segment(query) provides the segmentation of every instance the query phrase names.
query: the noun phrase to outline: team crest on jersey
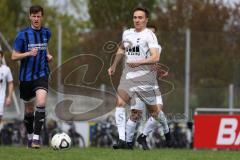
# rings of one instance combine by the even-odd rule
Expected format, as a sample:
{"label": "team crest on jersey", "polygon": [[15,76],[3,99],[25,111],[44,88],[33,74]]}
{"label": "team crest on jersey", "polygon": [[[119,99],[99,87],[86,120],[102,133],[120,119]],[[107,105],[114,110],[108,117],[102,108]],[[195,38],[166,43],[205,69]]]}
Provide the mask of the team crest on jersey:
{"label": "team crest on jersey", "polygon": [[139,45],[135,46],[131,47],[133,48],[126,48],[126,51],[128,55],[138,55],[139,57],[140,53],[140,49]]}
{"label": "team crest on jersey", "polygon": [[[127,55],[140,55],[140,49],[139,45],[133,46],[133,43],[129,40],[127,39],[124,41],[123,42],[125,48],[125,52],[126,50]],[[141,39],[139,38],[138,38],[139,40]]]}

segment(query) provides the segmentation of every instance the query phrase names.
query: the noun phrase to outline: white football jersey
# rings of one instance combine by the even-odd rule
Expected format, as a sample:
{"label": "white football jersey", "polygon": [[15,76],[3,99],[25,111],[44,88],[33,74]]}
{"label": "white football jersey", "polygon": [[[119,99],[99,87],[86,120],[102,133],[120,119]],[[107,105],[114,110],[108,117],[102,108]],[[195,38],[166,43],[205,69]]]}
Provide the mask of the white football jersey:
{"label": "white football jersey", "polygon": [[124,32],[122,37],[122,41],[124,45],[125,50],[126,62],[133,62],[147,58],[148,54],[150,48],[159,48],[158,42],[156,37],[155,35],[150,29],[146,28],[142,31],[140,32],[136,32],[135,29],[132,28],[125,31]]}
{"label": "white football jersey", "polygon": [[[162,48],[161,45],[158,45],[157,50],[158,48],[158,54],[161,55]],[[150,51],[148,51],[147,56],[147,57],[150,56]]]}
{"label": "white football jersey", "polygon": [[[123,32],[122,40],[125,50],[125,60],[126,64],[129,63],[133,63],[147,58],[150,56],[150,51],[149,53],[150,48],[158,48],[158,49],[160,53],[161,47],[158,43],[157,39],[155,35],[150,29],[146,28],[142,31],[140,32],[136,32],[135,29],[131,28]],[[123,73],[124,78],[139,81],[141,81],[147,77],[149,78],[153,78],[154,80],[154,74],[157,74],[151,71],[151,65],[141,65],[138,67],[132,68],[127,65],[125,65],[125,67]]]}
{"label": "white football jersey", "polygon": [[11,73],[10,68],[5,65],[1,65],[0,68],[0,102],[4,102],[5,100],[6,89],[7,83],[13,81],[13,78]]}

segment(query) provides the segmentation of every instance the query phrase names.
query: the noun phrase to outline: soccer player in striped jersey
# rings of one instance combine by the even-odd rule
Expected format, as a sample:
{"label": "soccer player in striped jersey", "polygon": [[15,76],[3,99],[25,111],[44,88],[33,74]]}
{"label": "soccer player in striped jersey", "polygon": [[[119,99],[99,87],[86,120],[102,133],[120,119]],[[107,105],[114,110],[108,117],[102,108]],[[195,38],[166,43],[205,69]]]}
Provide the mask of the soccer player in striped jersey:
{"label": "soccer player in striped jersey", "polygon": [[[29,17],[31,24],[30,26],[18,32],[14,42],[13,47],[12,60],[20,60],[21,62],[19,77],[20,85],[19,87],[20,91],[20,98],[23,99],[25,106],[25,110],[24,121],[28,135],[28,147],[36,148],[40,148],[40,140],[39,138],[41,130],[45,120],[45,110],[46,100],[48,89],[48,78],[50,71],[48,64],[52,59],[52,55],[50,55],[48,48],[48,43],[51,37],[51,33],[49,29],[42,26],[44,11],[42,7],[38,5],[32,5],[29,10]],[[34,106],[36,103],[36,109],[34,115]]]}
{"label": "soccer player in striped jersey", "polygon": [[[116,56],[112,65],[108,70],[109,76],[114,75],[117,66],[121,58],[125,55],[125,67],[123,71],[117,93],[117,100],[115,116],[119,135],[119,139],[118,143],[113,146],[114,149],[121,149],[132,148],[131,143],[127,143],[125,134],[126,130],[126,124],[125,105],[133,99],[138,98],[144,101],[151,115],[156,121],[161,122],[166,121],[164,114],[161,110],[161,108],[158,103],[158,98],[161,94],[158,88],[158,85],[156,77],[156,71],[152,70],[153,65],[159,61],[160,56],[158,53],[158,42],[156,37],[154,33],[150,30],[146,28],[148,21],[149,12],[146,8],[138,7],[133,10],[133,18],[134,28],[129,29],[124,32],[122,38],[122,45],[118,49]],[[136,117],[130,117],[133,123],[137,123],[139,115]]]}

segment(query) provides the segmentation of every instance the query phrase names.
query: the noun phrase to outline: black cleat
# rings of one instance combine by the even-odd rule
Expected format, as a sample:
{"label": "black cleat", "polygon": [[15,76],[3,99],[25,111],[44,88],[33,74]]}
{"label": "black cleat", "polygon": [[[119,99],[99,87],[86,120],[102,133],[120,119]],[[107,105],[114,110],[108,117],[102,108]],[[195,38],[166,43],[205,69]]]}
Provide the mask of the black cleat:
{"label": "black cleat", "polygon": [[120,139],[119,139],[117,143],[113,145],[113,149],[127,149],[127,143],[124,141]]}
{"label": "black cleat", "polygon": [[147,136],[146,136],[142,134],[138,136],[140,137],[137,138],[137,142],[141,145],[142,145],[142,149],[145,150],[149,150],[149,149],[146,139]]}
{"label": "black cleat", "polygon": [[134,144],[133,142],[127,142],[127,148],[125,149],[133,150]]}
{"label": "black cleat", "polygon": [[166,143],[167,147],[171,147],[172,145],[172,140],[170,131],[167,133],[163,135],[165,135]]}

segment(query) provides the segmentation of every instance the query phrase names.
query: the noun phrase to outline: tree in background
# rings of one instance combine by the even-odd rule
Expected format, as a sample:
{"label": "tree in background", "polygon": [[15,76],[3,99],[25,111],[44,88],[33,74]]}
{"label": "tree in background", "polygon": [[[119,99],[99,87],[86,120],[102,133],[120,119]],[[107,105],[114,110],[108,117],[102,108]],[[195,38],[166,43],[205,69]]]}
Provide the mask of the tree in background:
{"label": "tree in background", "polygon": [[115,30],[117,29],[121,29],[124,27],[128,27],[132,25],[132,17],[131,13],[134,8],[138,6],[143,6],[147,8],[151,11],[153,11],[153,8],[156,2],[156,0],[133,0],[129,1],[123,0],[116,1],[102,0],[90,0],[89,2],[88,0],[89,13],[91,18],[91,22],[92,22],[95,29],[111,29]]}
{"label": "tree in background", "polygon": [[[237,48],[233,49],[231,45],[239,46],[239,43],[235,39],[240,36],[231,34],[232,33],[231,14],[232,10],[222,3],[223,1],[184,0],[169,1],[161,0],[156,11],[156,18],[155,22],[159,28],[159,34],[158,34],[161,44],[163,44],[163,55],[161,56],[162,62],[166,63],[171,69],[171,76],[176,85],[176,88],[184,88],[185,48],[185,32],[186,28],[191,28],[191,89],[192,95],[197,96],[198,102],[192,102],[197,106],[213,106],[217,107],[225,105],[225,98],[227,89],[225,88],[233,79],[233,69],[236,59]],[[170,108],[177,107],[182,108],[183,103],[174,103]],[[183,92],[179,92],[178,99],[183,102]],[[165,103],[170,104],[177,101],[170,100]],[[237,18],[239,12],[233,17]],[[165,99],[171,99],[169,96]],[[203,89],[196,89],[198,88],[205,88]]]}
{"label": "tree in background", "polygon": [[[60,8],[58,5],[50,6],[47,0],[1,0],[0,5],[1,16],[0,17],[0,30],[11,45],[17,31],[28,24],[27,12],[30,4],[39,4],[44,7],[46,15],[44,18],[45,25],[51,29],[53,34],[50,44],[50,50],[56,58],[57,51],[57,25],[61,22],[63,29],[62,38],[63,62],[69,58],[81,54],[92,54],[97,56],[104,61],[104,67],[97,81],[94,85],[98,86],[103,83],[110,85],[109,77],[106,72],[110,64],[110,59],[115,52],[117,45],[121,40],[122,31],[132,25],[131,11],[135,6],[140,5],[144,6],[150,10],[152,14],[150,21],[158,26],[158,39],[163,48],[163,53],[160,61],[170,67],[170,75],[168,79],[174,83],[176,88],[169,96],[165,96],[164,100],[168,107],[169,111],[182,111],[183,107],[184,83],[185,53],[185,31],[187,27],[191,29],[191,89],[192,96],[197,97],[193,105],[198,106],[202,105],[209,106],[222,106],[226,105],[225,96],[226,87],[229,83],[240,84],[239,70],[240,58],[238,53],[240,48],[240,15],[239,11],[240,3],[231,8],[224,5],[222,0],[211,1],[209,0],[133,0],[129,1],[123,0],[118,1],[100,0],[91,0],[87,1],[87,6],[90,19],[80,19],[77,13],[82,11],[82,1],[67,0],[68,4],[75,10],[76,16],[68,14],[65,8]],[[75,72],[69,78],[72,84],[80,84],[85,69],[81,69]],[[18,68],[9,61],[11,68]],[[112,44],[108,48],[104,48],[106,44]],[[55,60],[52,67],[56,67],[56,59]],[[165,83],[162,90],[165,94]],[[203,91],[196,88],[206,88]],[[66,68],[63,72],[70,72]],[[169,89],[167,85],[166,93]],[[5,55],[9,57],[10,53]]]}
{"label": "tree in background", "polygon": [[123,30],[131,27],[132,23],[132,17],[131,13],[133,9],[137,6],[143,6],[147,8],[152,12],[154,7],[156,0],[133,0],[129,1],[123,0],[116,1],[102,0],[89,0],[88,3],[89,13],[92,26],[90,33],[82,33],[81,36],[83,40],[81,44],[82,49],[82,53],[88,53],[96,55],[104,61],[104,67],[100,76],[95,85],[99,85],[103,83],[109,86],[110,84],[109,75],[108,77],[107,70],[110,65],[110,61],[112,56],[115,52],[117,48],[117,44],[121,42],[121,38]]}
{"label": "tree in background", "polygon": [[[55,6],[49,6],[48,0],[14,0],[10,1],[6,0],[2,0],[0,3],[1,16],[0,17],[0,31],[8,41],[11,46],[15,38],[16,33],[21,29],[22,29],[30,24],[28,18],[28,13],[29,7],[33,4],[38,4],[43,6],[45,14],[44,17],[44,25],[50,28],[52,33],[51,41],[50,42],[49,49],[53,56],[57,57],[57,26],[61,23],[63,29],[62,36],[62,45],[63,61],[75,55],[79,54],[80,48],[80,44],[81,38],[80,40],[79,34],[80,30],[86,28],[89,22],[85,21],[80,21],[73,16],[66,13],[66,11],[60,10]],[[15,79],[18,79],[18,66],[10,60],[11,53],[6,52],[6,56],[7,62],[13,69],[13,74]],[[56,67],[56,58],[51,65],[52,69]]]}

